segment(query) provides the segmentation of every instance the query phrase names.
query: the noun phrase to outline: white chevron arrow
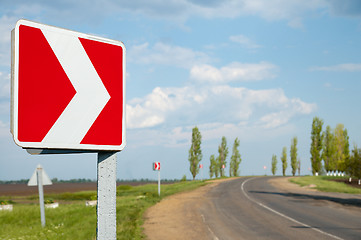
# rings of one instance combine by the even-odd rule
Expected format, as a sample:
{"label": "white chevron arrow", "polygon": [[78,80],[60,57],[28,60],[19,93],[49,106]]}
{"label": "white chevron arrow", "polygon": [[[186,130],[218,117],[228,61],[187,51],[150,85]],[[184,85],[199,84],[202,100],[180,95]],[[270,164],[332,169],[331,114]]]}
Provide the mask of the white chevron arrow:
{"label": "white chevron arrow", "polygon": [[57,32],[46,29],[41,29],[44,35],[76,91],[75,95],[52,127],[42,141],[48,143],[54,143],[79,144],[82,140],[98,116],[109,100],[110,96],[90,60],[79,40],[76,36],[68,34],[60,34]]}

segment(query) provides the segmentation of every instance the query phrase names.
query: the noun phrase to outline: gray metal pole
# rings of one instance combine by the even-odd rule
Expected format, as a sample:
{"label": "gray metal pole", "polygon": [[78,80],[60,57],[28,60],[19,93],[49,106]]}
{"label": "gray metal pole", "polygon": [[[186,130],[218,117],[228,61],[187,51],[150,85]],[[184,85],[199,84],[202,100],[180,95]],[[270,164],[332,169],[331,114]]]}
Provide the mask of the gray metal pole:
{"label": "gray metal pole", "polygon": [[158,194],[160,197],[160,170],[158,170]]}
{"label": "gray metal pole", "polygon": [[46,222],[45,217],[44,200],[43,185],[42,172],[42,168],[37,168],[37,181],[38,185],[39,199],[40,210],[41,218],[41,223],[44,228]]}
{"label": "gray metal pole", "polygon": [[97,175],[97,240],[116,240],[116,152],[98,152]]}

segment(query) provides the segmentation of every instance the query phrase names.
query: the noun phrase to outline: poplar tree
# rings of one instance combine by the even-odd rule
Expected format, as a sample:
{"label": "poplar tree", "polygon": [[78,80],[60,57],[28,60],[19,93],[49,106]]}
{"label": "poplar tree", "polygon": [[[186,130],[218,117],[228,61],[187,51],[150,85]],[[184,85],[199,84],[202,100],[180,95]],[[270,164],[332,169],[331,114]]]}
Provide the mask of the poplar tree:
{"label": "poplar tree", "polygon": [[277,157],[278,156],[274,155],[272,157],[272,163],[271,164],[272,168],[271,171],[272,169],[272,174],[275,175],[277,170]]}
{"label": "poplar tree", "polygon": [[226,159],[228,154],[228,150],[226,138],[223,135],[221,145],[219,145],[218,149],[219,155],[217,159],[218,159],[219,168],[220,172],[220,176],[223,177],[225,175],[224,172],[224,168],[222,168],[223,165],[226,166]]}
{"label": "poplar tree", "polygon": [[313,120],[311,134],[311,149],[310,147],[311,158],[312,172],[314,176],[317,172],[317,174],[320,172],[321,168],[321,151],[323,147],[323,140],[321,132],[322,132],[323,120],[319,119],[318,117],[314,117]]}
{"label": "poplar tree", "polygon": [[202,159],[201,142],[201,134],[197,127],[194,127],[192,130],[192,142],[191,146],[189,150],[189,155],[188,159],[190,164],[190,171],[193,177],[193,181],[199,172],[199,164]]}
{"label": "poplar tree", "polygon": [[240,142],[238,138],[236,138],[233,145],[232,154],[230,164],[230,168],[229,173],[230,177],[233,176],[238,176],[239,174],[239,166],[241,162],[241,155],[239,152],[238,148],[240,144]]}
{"label": "poplar tree", "polygon": [[215,156],[213,155],[210,156],[210,160],[209,173],[211,179],[214,176],[218,177],[218,172],[216,176],[215,171],[215,167],[216,163]]}
{"label": "poplar tree", "polygon": [[284,177],[286,175],[287,163],[287,148],[285,147],[283,147],[282,156],[281,155],[282,167],[282,173]]}
{"label": "poplar tree", "polygon": [[326,128],[325,132],[323,134],[323,139],[324,141],[322,154],[322,158],[324,162],[324,167],[326,171],[327,172],[336,170],[336,165],[334,160],[335,156],[335,150],[334,135],[330,126],[328,125]]}
{"label": "poplar tree", "polygon": [[298,173],[299,177],[300,176],[301,168],[301,161],[299,157],[298,159],[297,163]]}
{"label": "poplar tree", "polygon": [[297,158],[297,144],[298,142],[297,137],[294,137],[291,142],[290,152],[291,164],[292,171],[292,175],[295,176],[298,167]]}
{"label": "poplar tree", "polygon": [[213,166],[214,168],[214,173],[216,178],[218,178],[218,177],[220,174],[219,159],[219,157],[218,157],[216,158],[215,158]]}
{"label": "poplar tree", "polygon": [[344,172],[346,169],[347,162],[348,162],[350,157],[349,148],[349,138],[347,133],[347,129],[344,129],[344,125],[342,124],[337,124],[334,135],[335,141],[335,154],[336,170]]}

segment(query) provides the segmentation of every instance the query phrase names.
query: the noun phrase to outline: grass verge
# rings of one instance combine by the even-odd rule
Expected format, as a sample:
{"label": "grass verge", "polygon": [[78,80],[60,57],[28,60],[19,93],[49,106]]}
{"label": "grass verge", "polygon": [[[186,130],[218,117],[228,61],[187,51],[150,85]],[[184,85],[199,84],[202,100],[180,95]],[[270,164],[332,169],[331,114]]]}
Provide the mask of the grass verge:
{"label": "grass verge", "polygon": [[[53,194],[49,196],[55,201],[69,202],[69,204],[61,204],[57,209],[46,209],[46,226],[43,228],[40,223],[40,210],[38,204],[15,204],[13,212],[4,211],[0,211],[0,239],[15,240],[56,239],[60,239],[64,240],[69,239],[96,239],[96,221],[97,219],[95,207],[86,207],[84,200],[97,193],[94,192],[80,192],[82,193]],[[157,184],[151,184],[133,187],[131,186],[118,186],[117,191],[117,239],[144,239],[141,225],[143,224],[143,214],[147,208],[155,204],[165,197],[179,192],[192,190],[207,183],[203,181],[188,181],[171,184],[161,185],[161,197],[158,196],[158,188]]]}
{"label": "grass verge", "polygon": [[[361,189],[359,189],[349,186],[345,183],[332,181],[336,177],[324,176],[306,176],[302,177],[298,177],[292,178],[288,181],[295,183],[303,187],[306,186],[314,185],[316,186],[311,188],[313,188],[323,192],[333,192],[342,193],[357,194],[361,194]],[[340,179],[339,177],[336,179]]]}

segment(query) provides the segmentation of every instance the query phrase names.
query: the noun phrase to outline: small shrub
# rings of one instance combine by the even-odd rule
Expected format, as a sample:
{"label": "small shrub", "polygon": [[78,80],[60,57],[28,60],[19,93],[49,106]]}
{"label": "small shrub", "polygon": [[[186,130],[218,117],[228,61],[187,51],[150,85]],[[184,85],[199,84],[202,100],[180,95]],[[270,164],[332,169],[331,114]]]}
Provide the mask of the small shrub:
{"label": "small shrub", "polygon": [[54,200],[52,199],[46,199],[44,202],[44,204],[50,204],[54,203]]}
{"label": "small shrub", "polygon": [[187,180],[185,173],[181,179],[181,183],[182,182],[188,181]]}
{"label": "small shrub", "polygon": [[14,204],[14,201],[10,200],[0,200],[0,205],[3,205]]}

